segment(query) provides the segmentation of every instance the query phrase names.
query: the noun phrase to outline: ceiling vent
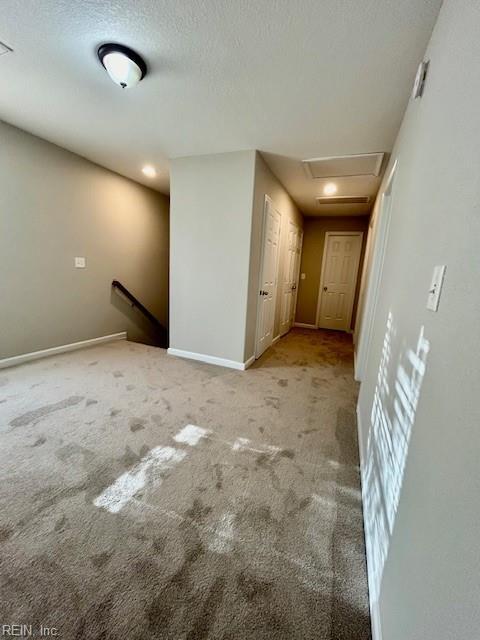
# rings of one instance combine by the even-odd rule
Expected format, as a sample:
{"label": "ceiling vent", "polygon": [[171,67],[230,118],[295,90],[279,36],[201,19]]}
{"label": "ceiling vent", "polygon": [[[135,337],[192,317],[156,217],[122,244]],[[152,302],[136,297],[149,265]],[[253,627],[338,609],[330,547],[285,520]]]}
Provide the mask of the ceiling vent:
{"label": "ceiling vent", "polygon": [[364,175],[379,176],[384,158],[384,153],[371,153],[367,154],[316,158],[302,161],[308,177],[316,179],[357,176]]}
{"label": "ceiling vent", "polygon": [[332,197],[317,197],[316,200],[318,205],[336,205],[369,204],[371,199],[370,196],[336,196]]}
{"label": "ceiling vent", "polygon": [[7,53],[12,52],[12,49],[6,45],[4,43],[0,42],[0,56]]}

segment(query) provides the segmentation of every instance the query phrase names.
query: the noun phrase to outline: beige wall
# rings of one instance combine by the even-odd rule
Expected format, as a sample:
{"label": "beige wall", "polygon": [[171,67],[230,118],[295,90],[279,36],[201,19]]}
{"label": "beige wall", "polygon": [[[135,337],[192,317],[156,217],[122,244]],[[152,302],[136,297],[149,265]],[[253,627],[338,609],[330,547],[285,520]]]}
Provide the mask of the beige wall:
{"label": "beige wall", "polygon": [[174,349],[240,362],[244,362],[252,207],[255,160],[255,151],[238,152],[174,159],[171,164],[171,269],[170,346]]}
{"label": "beige wall", "polygon": [[[269,195],[282,216],[281,257],[285,254],[288,219],[302,226],[302,217],[285,190],[271,172],[257,151],[247,151],[174,159],[171,164],[171,266],[170,345],[172,349],[243,363],[254,355],[258,289],[264,204],[265,194]],[[278,296],[274,331],[278,333],[280,309],[280,300]]]}
{"label": "beige wall", "polygon": [[[280,254],[279,284],[283,281],[283,269],[286,257],[288,236],[288,224],[290,220],[299,226],[303,227],[303,217],[289,195],[279,181],[272,173],[259,153],[257,151],[255,167],[255,180],[253,200],[249,286],[246,337],[245,342],[245,360],[253,356],[255,352],[256,322],[261,258],[265,196],[268,195],[272,199],[274,206],[281,214],[281,231]],[[280,286],[277,291],[274,336],[278,336],[279,330],[281,303]]]}
{"label": "beige wall", "polygon": [[[7,357],[126,330],[132,338],[142,338],[144,325],[120,300],[111,297],[111,281],[118,278],[166,325],[168,316],[168,199],[163,196],[36,137],[0,122],[0,358]],[[74,269],[74,256],[86,256],[87,269]]]}
{"label": "beige wall", "polygon": [[[480,126],[480,4],[469,0],[445,0],[425,56],[431,63],[423,98],[410,101],[389,165],[398,160],[392,194],[391,220],[380,291],[373,321],[373,337],[359,398],[364,503],[371,592],[374,602],[374,623],[380,622],[383,640],[469,640],[477,637],[480,626],[479,534],[480,528],[480,405],[477,398],[480,387],[480,295],[479,291],[480,185],[479,156]],[[425,308],[434,265],[446,265],[446,275],[437,314]]]}
{"label": "beige wall", "polygon": [[[321,270],[325,240],[325,233],[329,231],[360,231],[364,233],[360,263],[359,275],[362,271],[362,264],[366,241],[369,216],[353,216],[351,217],[306,217],[304,225],[304,235],[301,265],[301,272],[306,276],[304,280],[300,280],[299,286],[296,315],[296,322],[315,325],[321,274]],[[360,274],[359,276],[355,296],[352,317],[352,327],[355,322],[357,301],[360,285]]]}

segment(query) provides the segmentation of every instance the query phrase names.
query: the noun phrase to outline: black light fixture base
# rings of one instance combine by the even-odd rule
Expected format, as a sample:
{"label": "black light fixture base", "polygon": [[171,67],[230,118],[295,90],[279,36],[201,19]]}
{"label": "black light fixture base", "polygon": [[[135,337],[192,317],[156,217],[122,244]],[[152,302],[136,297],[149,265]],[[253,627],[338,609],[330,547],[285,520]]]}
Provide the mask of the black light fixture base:
{"label": "black light fixture base", "polygon": [[103,59],[107,54],[116,52],[121,53],[132,60],[141,70],[141,75],[140,80],[144,78],[147,73],[147,65],[141,56],[134,50],[124,45],[116,43],[106,43],[99,46],[97,50],[97,55],[102,65],[106,69]]}

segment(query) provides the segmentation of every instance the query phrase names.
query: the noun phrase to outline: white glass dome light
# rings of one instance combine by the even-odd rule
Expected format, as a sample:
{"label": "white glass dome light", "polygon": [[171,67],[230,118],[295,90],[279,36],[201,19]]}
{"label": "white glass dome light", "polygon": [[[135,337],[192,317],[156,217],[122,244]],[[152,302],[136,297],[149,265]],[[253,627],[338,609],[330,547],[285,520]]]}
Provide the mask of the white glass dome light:
{"label": "white glass dome light", "polygon": [[122,53],[114,52],[106,55],[103,60],[103,63],[109,75],[115,83],[125,88],[129,88],[137,84],[141,78],[141,70],[135,63]]}
{"label": "white glass dome light", "polygon": [[146,64],[139,54],[124,45],[109,43],[100,46],[97,52],[100,61],[113,81],[124,89],[133,87],[140,82],[146,74],[147,70]]}

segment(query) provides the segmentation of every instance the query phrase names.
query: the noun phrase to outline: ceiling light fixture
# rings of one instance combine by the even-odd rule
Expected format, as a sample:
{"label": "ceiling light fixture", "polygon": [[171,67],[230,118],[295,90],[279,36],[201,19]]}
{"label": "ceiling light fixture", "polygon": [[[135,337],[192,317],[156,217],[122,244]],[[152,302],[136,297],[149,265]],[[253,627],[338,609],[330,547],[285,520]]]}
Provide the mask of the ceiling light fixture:
{"label": "ceiling light fixture", "polygon": [[331,183],[328,183],[324,186],[323,193],[328,196],[331,196],[337,193],[337,186],[335,183],[329,182]]}
{"label": "ceiling light fixture", "polygon": [[154,167],[150,165],[145,165],[142,169],[143,174],[148,177],[151,178],[155,178],[157,173]]}
{"label": "ceiling light fixture", "polygon": [[123,88],[130,88],[134,86],[144,78],[147,72],[147,67],[145,62],[140,55],[130,48],[120,44],[111,43],[101,44],[97,51],[97,54],[100,61],[113,81]]}

